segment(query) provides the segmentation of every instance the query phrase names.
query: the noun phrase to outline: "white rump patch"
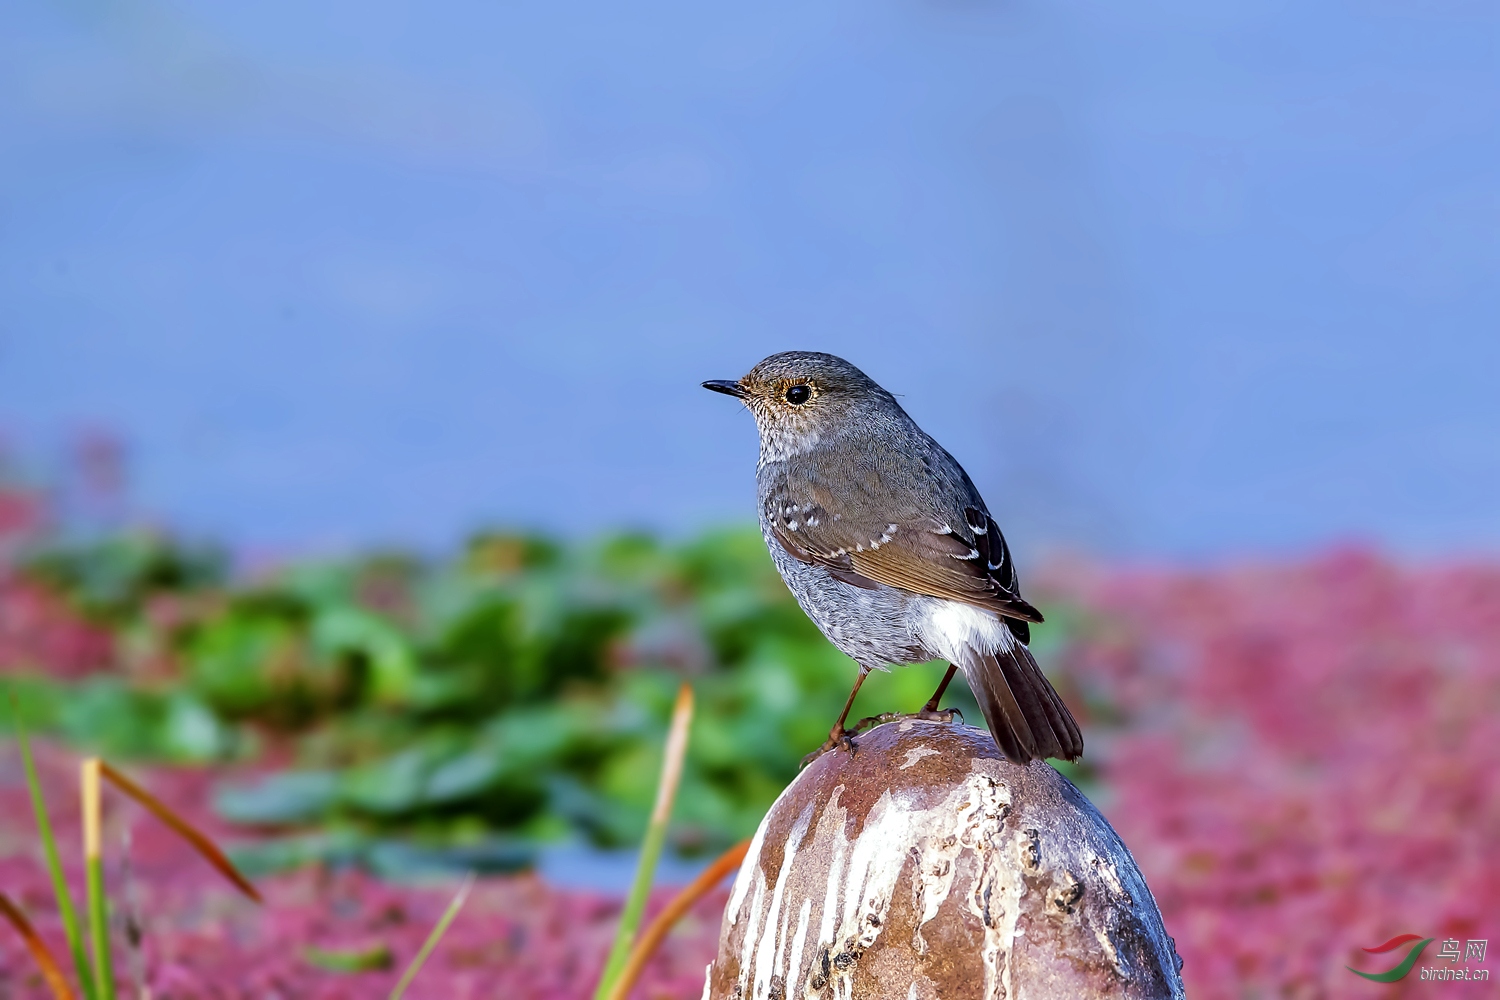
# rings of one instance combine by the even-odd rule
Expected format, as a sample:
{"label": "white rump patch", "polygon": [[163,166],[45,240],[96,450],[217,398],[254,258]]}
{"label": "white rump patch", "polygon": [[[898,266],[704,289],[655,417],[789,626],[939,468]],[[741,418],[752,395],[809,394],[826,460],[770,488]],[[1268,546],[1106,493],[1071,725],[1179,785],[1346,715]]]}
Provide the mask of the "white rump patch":
{"label": "white rump patch", "polygon": [[932,598],[918,612],[917,631],[924,644],[952,663],[963,663],[969,649],[987,654],[1010,650],[1015,641],[1008,628],[996,613],[946,599]]}

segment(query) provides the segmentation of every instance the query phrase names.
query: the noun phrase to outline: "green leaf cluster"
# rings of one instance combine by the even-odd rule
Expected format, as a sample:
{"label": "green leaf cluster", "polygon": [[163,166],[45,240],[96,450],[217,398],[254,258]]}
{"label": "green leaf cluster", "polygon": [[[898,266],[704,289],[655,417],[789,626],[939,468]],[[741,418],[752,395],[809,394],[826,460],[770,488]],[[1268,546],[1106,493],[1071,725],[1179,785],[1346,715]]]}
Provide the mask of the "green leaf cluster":
{"label": "green leaf cluster", "polygon": [[[807,752],[821,743],[854,677],[854,666],[817,632],[786,591],[754,529],[731,529],[673,543],[637,532],[568,545],[536,534],[485,533],[441,559],[386,553],[298,563],[247,579],[232,575],[222,559],[161,536],[129,536],[35,555],[25,571],[68,596],[82,613],[114,630],[118,655],[114,671],[72,684],[34,676],[20,685],[28,723],[114,757],[182,761],[251,760],[271,752],[286,763],[260,779],[221,788],[217,805],[227,818],[259,827],[388,838],[395,833],[447,843],[584,836],[601,845],[634,844],[647,823],[672,696],[684,678],[693,684],[699,701],[673,831],[679,850],[711,850],[748,834]],[[927,698],[942,671],[935,665],[871,677],[855,710],[913,710]]]}

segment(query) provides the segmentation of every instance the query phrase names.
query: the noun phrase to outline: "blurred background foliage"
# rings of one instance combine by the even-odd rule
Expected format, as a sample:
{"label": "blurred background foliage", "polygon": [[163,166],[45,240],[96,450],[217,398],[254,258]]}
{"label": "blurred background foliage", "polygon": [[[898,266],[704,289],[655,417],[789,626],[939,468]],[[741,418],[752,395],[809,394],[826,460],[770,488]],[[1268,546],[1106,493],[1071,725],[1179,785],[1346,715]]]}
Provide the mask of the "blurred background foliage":
{"label": "blurred background foliage", "polygon": [[[28,725],[116,760],[231,764],[214,800],[222,817],[263,834],[247,863],[264,868],[351,852],[378,868],[421,868],[411,851],[457,852],[466,864],[502,868],[525,863],[535,845],[563,840],[612,848],[637,843],[649,811],[671,699],[683,679],[693,683],[699,702],[674,830],[674,847],[691,856],[748,835],[808,752],[820,744],[854,676],[853,664],[823,639],[784,589],[755,529],[728,529],[674,543],[627,532],[572,545],[534,534],[480,533],[451,557],[425,558],[394,552],[293,564],[240,580],[220,553],[160,534],[134,532],[34,549],[19,559],[17,579],[49,592],[105,638],[92,667],[68,678],[8,662]],[[876,675],[865,686],[855,713],[918,708],[941,676],[941,664]],[[946,701],[979,717],[960,681]],[[1046,628],[1041,651],[1064,630]]]}

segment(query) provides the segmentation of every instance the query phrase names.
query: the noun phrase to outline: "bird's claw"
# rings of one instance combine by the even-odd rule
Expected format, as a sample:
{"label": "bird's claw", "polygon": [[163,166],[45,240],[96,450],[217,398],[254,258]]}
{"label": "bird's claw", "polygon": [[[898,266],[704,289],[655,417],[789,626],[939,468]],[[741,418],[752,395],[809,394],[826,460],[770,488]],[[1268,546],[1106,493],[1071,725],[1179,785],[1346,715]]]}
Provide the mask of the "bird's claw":
{"label": "bird's claw", "polygon": [[937,710],[925,707],[919,711],[911,713],[886,713],[861,719],[847,731],[856,734],[870,728],[889,722],[912,720],[946,723],[952,723],[956,719],[962,722],[963,716],[957,709]]}
{"label": "bird's claw", "polygon": [[829,737],[820,747],[804,757],[799,766],[799,770],[806,767],[827,752],[838,749],[846,750],[852,757],[857,748],[852,736],[857,732],[857,726],[855,730],[840,729],[830,733]]}
{"label": "bird's claw", "polygon": [[935,710],[925,707],[919,711],[911,713],[886,713],[861,719],[852,726],[831,732],[827,740],[817,749],[802,759],[799,769],[803,769],[827,752],[842,748],[853,755],[857,748],[854,738],[863,731],[888,722],[914,720],[943,723],[963,722],[962,713],[956,709]]}

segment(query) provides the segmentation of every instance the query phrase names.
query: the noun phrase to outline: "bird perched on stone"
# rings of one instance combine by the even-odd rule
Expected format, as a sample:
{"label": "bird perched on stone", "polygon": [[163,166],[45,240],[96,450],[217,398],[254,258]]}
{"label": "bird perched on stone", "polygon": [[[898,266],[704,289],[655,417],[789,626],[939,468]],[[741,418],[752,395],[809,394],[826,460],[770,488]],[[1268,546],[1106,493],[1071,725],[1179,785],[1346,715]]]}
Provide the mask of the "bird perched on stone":
{"label": "bird perched on stone", "polygon": [[1020,764],[1036,758],[1077,759],[1084,749],[1078,725],[1027,649],[1030,623],[1041,623],[1043,615],[1021,597],[1014,561],[980,494],[958,462],[906,414],[893,396],[849,362],[825,353],[785,352],[766,357],[741,379],[706,381],[703,387],[739,398],[753,412],[761,439],[757,476],[761,528],[777,569],[805,612],[835,646],[858,663],[858,678],[824,748],[848,743],[843,723],[869,670],[942,658],[950,663],[949,673],[923,711],[931,714],[954,671],[961,668],[1001,751]]}

